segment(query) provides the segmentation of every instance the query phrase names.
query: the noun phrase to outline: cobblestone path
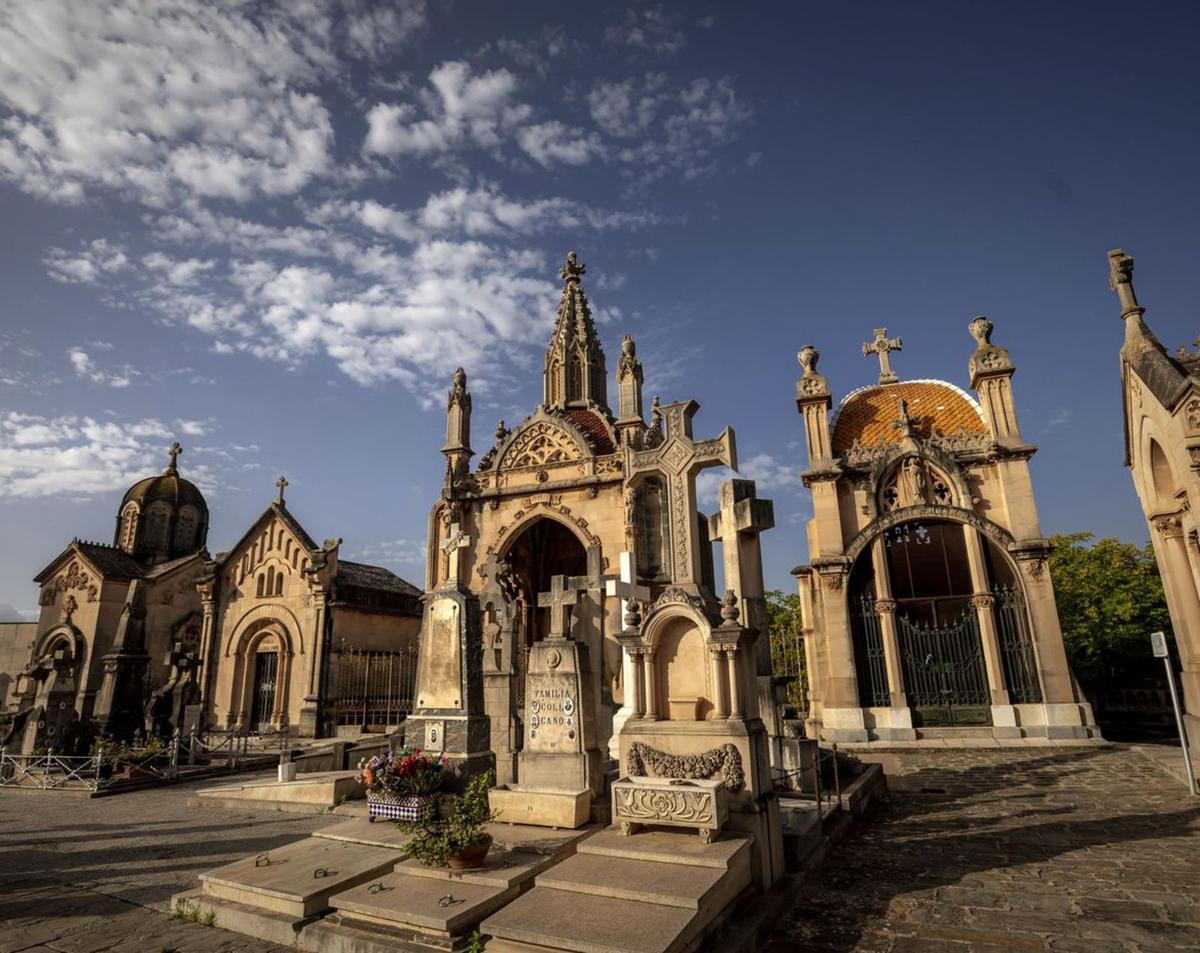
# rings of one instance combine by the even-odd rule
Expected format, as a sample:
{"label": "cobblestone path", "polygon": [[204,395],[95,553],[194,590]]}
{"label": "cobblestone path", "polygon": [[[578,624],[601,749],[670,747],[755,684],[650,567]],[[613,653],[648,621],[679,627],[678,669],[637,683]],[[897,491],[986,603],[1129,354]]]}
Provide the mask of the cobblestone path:
{"label": "cobblestone path", "polygon": [[855,827],[807,882],[777,927],[764,953],[910,953],[989,953],[1054,950],[1069,953],[1149,953],[1153,951],[1200,950],[1200,800],[1134,750],[1117,747],[1094,748],[951,750],[899,753],[900,765],[886,765],[894,787],[908,789]]}

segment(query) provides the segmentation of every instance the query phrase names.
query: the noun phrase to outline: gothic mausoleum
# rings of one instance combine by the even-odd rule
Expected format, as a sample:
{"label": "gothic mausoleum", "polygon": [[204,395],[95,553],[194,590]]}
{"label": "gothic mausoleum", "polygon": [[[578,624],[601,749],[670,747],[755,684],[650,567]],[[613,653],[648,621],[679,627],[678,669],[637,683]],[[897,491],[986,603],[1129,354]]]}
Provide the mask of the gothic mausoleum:
{"label": "gothic mausoleum", "polygon": [[862,350],[881,364],[877,383],[850,391],[835,408],[828,380],[817,370],[819,351],[807,345],[797,355],[803,371],[795,392],[807,439],[808,466],[802,477],[812,493],[814,514],[806,531],[811,564],[795,568],[801,599],[810,696],[808,732],[815,737],[840,742],[907,741],[938,737],[1085,738],[1097,736],[1093,715],[1068,668],[1047,560],[1051,547],[1040,529],[1028,464],[1036,449],[1021,437],[1012,390],[1013,363],[1007,349],[992,343],[993,322],[978,316],[968,326],[976,346],[967,363],[971,393],[943,380],[901,380],[891,366],[891,355],[903,345],[880,328]]}

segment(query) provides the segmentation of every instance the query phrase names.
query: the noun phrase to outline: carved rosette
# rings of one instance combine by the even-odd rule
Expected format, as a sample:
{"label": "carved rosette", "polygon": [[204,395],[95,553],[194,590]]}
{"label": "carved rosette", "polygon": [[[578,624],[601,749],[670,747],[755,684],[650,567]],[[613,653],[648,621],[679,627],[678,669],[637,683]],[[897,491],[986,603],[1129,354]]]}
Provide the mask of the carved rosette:
{"label": "carved rosette", "polygon": [[641,822],[670,821],[707,827],[715,826],[715,799],[712,792],[700,790],[666,790],[634,787],[616,788],[615,813],[618,818]]}
{"label": "carved rosette", "polygon": [[877,599],[874,604],[875,611],[881,614],[892,614],[896,612],[897,608],[897,602],[892,599]]}
{"label": "carved rosette", "polygon": [[702,753],[681,755],[661,751],[643,742],[634,742],[628,751],[626,773],[631,777],[644,776],[693,779],[710,779],[719,777],[730,791],[737,792],[744,786],[744,774],[740,753],[735,745],[728,743]]}

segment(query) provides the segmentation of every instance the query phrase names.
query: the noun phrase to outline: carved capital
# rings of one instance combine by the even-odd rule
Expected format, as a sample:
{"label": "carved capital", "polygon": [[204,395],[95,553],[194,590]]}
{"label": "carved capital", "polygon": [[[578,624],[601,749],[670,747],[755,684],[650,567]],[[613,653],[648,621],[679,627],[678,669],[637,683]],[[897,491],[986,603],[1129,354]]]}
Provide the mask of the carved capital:
{"label": "carved capital", "polygon": [[970,605],[977,610],[993,608],[995,601],[995,597],[989,593],[979,593],[971,596],[970,601]]}
{"label": "carved capital", "polygon": [[897,602],[892,599],[877,599],[874,604],[875,610],[881,614],[894,614],[897,608]]}

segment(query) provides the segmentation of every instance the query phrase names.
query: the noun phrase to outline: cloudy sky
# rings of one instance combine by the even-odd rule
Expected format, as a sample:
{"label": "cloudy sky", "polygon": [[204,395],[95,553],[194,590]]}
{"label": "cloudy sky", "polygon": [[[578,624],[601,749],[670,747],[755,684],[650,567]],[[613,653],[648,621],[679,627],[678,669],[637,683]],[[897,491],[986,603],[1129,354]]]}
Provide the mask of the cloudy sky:
{"label": "cloudy sky", "polygon": [[801,427],[792,399],[798,346],[812,342],[839,393],[873,381],[877,368],[859,349],[877,325],[904,338],[898,373],[966,383],[969,318],[985,312],[1017,363],[1016,391],[1024,434],[1042,447],[1033,469],[1045,531],[1147,536],[1122,460],[1117,357],[1122,328],[1106,281],[1105,250],[1122,244],[1138,258],[1136,284],[1155,330],[1173,347],[1195,337],[1200,69],[1192,50],[1198,15],[1187,5],[1031,5],[746,3],[592,4],[315,0],[270,4],[191,0],[0,0],[0,617],[31,611],[37,600],[30,578],[74,536],[110,541],[121,491],[164,465],[172,439],[185,445],[180,468],[206,489],[213,515],[209,549],[228,547],[273,496],[276,476],[288,475],[290,505],[315,537],[342,535],[347,556],[381,562],[419,582],[425,517],[440,483],[444,393],[455,366],[466,366],[475,396],[475,448],[482,453],[499,418],[515,424],[539,399],[541,357],[557,298],[557,269],[567,248],[578,249],[612,364],[623,331],[637,337],[651,394],[699,399],[698,436],[735,426],[744,470],[776,501],[777,527],[766,539],[769,584],[783,586],[804,553]]}

